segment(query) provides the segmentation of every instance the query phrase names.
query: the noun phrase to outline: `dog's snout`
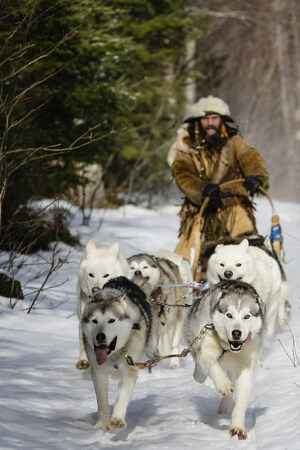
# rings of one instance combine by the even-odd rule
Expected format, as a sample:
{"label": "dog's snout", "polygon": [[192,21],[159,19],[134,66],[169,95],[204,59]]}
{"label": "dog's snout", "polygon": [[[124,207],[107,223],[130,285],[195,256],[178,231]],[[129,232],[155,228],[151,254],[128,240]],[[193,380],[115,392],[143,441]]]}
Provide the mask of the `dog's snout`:
{"label": "dog's snout", "polygon": [[97,341],[99,345],[106,343],[106,337],[104,333],[100,332],[97,335]]}
{"label": "dog's snout", "polygon": [[240,339],[242,334],[240,330],[233,330],[232,332],[232,336],[234,340],[238,340]]}
{"label": "dog's snout", "polygon": [[140,270],[136,270],[134,274],[135,275],[142,275],[141,271]]}
{"label": "dog's snout", "polygon": [[99,291],[100,289],[100,287],[96,286],[95,285],[92,289],[92,293],[95,293]]}
{"label": "dog's snout", "polygon": [[225,278],[228,279],[229,279],[233,276],[233,272],[229,270],[226,270],[224,273]]}

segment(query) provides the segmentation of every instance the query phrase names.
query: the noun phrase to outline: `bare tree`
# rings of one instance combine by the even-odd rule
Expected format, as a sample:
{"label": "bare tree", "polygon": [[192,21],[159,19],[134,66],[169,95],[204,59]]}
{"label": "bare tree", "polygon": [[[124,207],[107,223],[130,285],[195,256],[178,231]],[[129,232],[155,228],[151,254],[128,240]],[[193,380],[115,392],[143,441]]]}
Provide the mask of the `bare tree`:
{"label": "bare tree", "polygon": [[206,76],[198,82],[198,96],[212,93],[223,98],[229,103],[233,115],[240,127],[244,137],[256,146],[267,160],[271,175],[271,194],[279,198],[300,201],[300,184],[298,175],[300,167],[300,144],[299,135],[300,113],[299,109],[300,99],[300,55],[299,46],[300,20],[300,4],[294,0],[281,1],[273,0],[269,2],[236,0],[230,0],[225,3],[220,0],[199,0],[197,9],[202,12],[206,26],[206,37],[196,49],[200,60],[195,62]]}

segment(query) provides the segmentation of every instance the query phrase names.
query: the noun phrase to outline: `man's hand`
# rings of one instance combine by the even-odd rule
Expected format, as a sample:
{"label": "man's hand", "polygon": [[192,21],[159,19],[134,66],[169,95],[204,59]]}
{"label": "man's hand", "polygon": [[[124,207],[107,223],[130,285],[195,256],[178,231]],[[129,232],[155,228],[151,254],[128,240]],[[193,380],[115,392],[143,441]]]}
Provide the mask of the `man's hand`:
{"label": "man's hand", "polygon": [[263,183],[262,181],[259,177],[253,176],[248,176],[250,177],[245,177],[245,180],[243,184],[245,188],[249,191],[250,195],[253,196],[257,191],[260,185],[261,187]]}
{"label": "man's hand", "polygon": [[219,185],[211,183],[210,183],[204,188],[203,192],[203,196],[205,197],[209,197],[210,201],[207,208],[209,212],[211,212],[216,213],[218,208],[222,208],[223,204],[220,196],[221,192]]}

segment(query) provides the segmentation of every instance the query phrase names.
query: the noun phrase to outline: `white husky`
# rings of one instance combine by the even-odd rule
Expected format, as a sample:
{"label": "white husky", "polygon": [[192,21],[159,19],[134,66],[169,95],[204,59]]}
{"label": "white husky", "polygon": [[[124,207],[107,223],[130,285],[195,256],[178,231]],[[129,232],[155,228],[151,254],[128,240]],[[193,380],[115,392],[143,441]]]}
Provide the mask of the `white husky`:
{"label": "white husky", "polygon": [[281,327],[286,323],[285,306],[285,302],[290,294],[291,290],[290,284],[282,278],[278,262],[266,251],[261,248],[254,246],[249,246],[248,240],[244,239],[239,245],[223,245],[221,244],[216,247],[215,252],[208,261],[207,278],[210,287],[222,280],[241,280],[252,285],[265,303],[266,307],[267,336],[272,338],[277,326]]}
{"label": "white husky", "polygon": [[[123,353],[128,353],[134,362],[143,360],[145,355],[149,358],[153,358],[153,353],[157,351],[159,322],[147,298],[147,294],[140,288],[125,277],[118,277],[112,279],[105,284],[102,289],[95,292],[94,297],[86,304],[81,321],[84,343],[91,368],[91,374],[94,385],[98,406],[98,414],[95,427],[107,430],[126,427],[126,412],[136,383],[139,367],[128,364]],[[111,418],[108,400],[108,382],[109,376],[117,376],[120,380],[117,399]]]}
{"label": "white husky", "polygon": [[202,384],[208,376],[212,379],[217,390],[223,397],[219,407],[219,414],[225,414],[230,413],[232,408],[232,397],[235,392],[235,403],[231,418],[230,431],[232,436],[237,435],[239,439],[247,439],[247,433],[245,426],[245,414],[251,392],[253,372],[257,365],[262,348],[265,310],[264,304],[253,287],[246,283],[238,281],[223,281],[210,288],[203,296],[200,301],[196,299],[190,310],[184,328],[184,335],[188,345],[192,344],[192,353],[195,363],[194,379]]}
{"label": "white husky", "polygon": [[129,266],[127,261],[120,253],[118,243],[114,243],[112,246],[104,245],[96,247],[94,240],[90,240],[86,247],[86,254],[81,263],[79,269],[77,289],[77,299],[78,297],[77,311],[79,319],[79,335],[80,353],[79,360],[75,366],[79,369],[87,369],[89,366],[88,359],[84,347],[82,339],[82,332],[80,322],[81,317],[85,306],[88,302],[90,297],[98,290],[102,288],[107,281],[117,276],[129,276]]}

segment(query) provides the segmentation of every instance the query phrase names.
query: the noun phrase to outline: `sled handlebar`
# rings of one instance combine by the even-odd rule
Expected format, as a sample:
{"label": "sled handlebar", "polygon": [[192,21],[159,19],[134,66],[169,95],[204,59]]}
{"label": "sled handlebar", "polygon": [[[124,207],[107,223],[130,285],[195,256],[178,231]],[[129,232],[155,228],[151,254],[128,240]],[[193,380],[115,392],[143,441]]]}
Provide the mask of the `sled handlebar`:
{"label": "sled handlebar", "polygon": [[[233,184],[242,183],[245,181],[245,177],[240,179],[233,180],[226,182],[225,182],[219,185],[220,189],[222,190],[233,185]],[[276,211],[272,200],[270,196],[262,186],[259,186],[258,188],[260,192],[264,194],[268,199],[271,205],[272,210],[272,214],[275,215]],[[199,214],[201,218],[210,200],[210,197],[206,197],[203,202],[200,209]]]}

